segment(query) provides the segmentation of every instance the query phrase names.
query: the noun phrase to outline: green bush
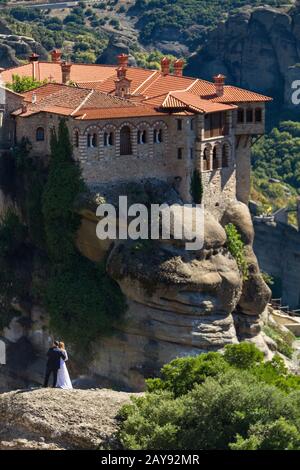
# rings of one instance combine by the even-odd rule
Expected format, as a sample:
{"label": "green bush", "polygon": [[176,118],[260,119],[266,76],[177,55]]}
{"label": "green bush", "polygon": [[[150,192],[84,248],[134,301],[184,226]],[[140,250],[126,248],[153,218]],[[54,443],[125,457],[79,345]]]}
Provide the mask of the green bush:
{"label": "green bush", "polygon": [[78,251],[75,245],[75,239],[80,223],[80,216],[75,210],[75,203],[78,196],[86,190],[78,164],[73,159],[68,130],[65,121],[61,120],[59,124],[58,133],[53,132],[51,142],[51,158],[48,178],[42,195],[42,210],[45,229],[46,248],[50,263],[49,273],[44,291],[45,304],[50,314],[50,324],[53,330],[70,342],[76,347],[88,350],[94,339],[111,331],[114,319],[120,316],[125,311],[125,301],[118,285],[111,280],[106,273],[104,266],[99,266],[83,257]]}
{"label": "green bush", "polygon": [[255,345],[249,342],[244,342],[244,343],[233,345],[229,345],[225,346],[224,358],[229,365],[239,368],[243,369],[247,369],[263,362],[264,356],[262,352],[255,347]]}
{"label": "green bush", "polygon": [[69,266],[58,269],[54,267],[47,281],[45,296],[45,305],[50,314],[50,326],[53,331],[62,336],[79,350],[84,350],[88,353],[93,340],[111,333],[114,321],[124,312],[125,304],[124,298],[117,284],[107,276],[104,265],[98,265],[78,255]]}
{"label": "green bush", "polygon": [[300,449],[300,378],[288,373],[281,358],[276,356],[270,361],[263,363],[260,351],[250,343],[227,346],[223,357],[220,353],[209,353],[198,356],[174,360],[162,369],[162,379],[147,380],[148,389],[144,397],[132,398],[132,403],[122,408],[120,415],[122,421],[118,436],[124,448],[138,450],[209,450],[216,449],[249,450]]}
{"label": "green bush", "polygon": [[283,332],[280,328],[275,326],[276,325],[265,325],[263,329],[266,334],[275,341],[276,344],[279,352],[280,352],[289,358],[292,358],[293,353],[293,349],[292,347],[294,340],[295,342],[295,337],[292,332],[288,331],[289,332]]}
{"label": "green bush", "polygon": [[222,371],[228,369],[228,364],[223,357],[218,353],[212,352],[194,357],[182,358],[176,359],[163,367],[161,372],[162,378],[150,379],[146,381],[147,385],[147,389],[149,392],[157,390],[167,390],[172,392],[177,397],[185,394],[194,387],[195,384],[204,382],[207,377],[213,377],[218,375]]}
{"label": "green bush", "polygon": [[201,176],[198,170],[194,170],[191,181],[191,192],[194,203],[199,204],[201,204],[203,195],[203,188]]}
{"label": "green bush", "polygon": [[248,280],[248,264],[245,258],[244,244],[238,231],[234,224],[230,223],[224,227],[225,229],[227,237],[227,245],[229,250],[231,254],[235,259],[242,275],[244,280]]}
{"label": "green bush", "polygon": [[12,90],[17,93],[23,93],[34,89],[47,83],[47,80],[40,81],[33,78],[29,76],[24,76],[20,77],[19,75],[13,75],[12,79],[12,83],[6,83],[6,86]]}

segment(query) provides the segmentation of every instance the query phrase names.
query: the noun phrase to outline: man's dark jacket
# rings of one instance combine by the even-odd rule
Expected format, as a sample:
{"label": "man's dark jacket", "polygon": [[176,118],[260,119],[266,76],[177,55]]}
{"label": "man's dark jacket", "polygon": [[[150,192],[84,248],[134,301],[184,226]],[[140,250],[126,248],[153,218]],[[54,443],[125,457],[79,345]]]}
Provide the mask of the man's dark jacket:
{"label": "man's dark jacket", "polygon": [[51,348],[50,348],[47,354],[48,359],[47,364],[47,369],[50,370],[58,370],[60,367],[60,361],[61,357],[64,361],[66,359],[65,355],[59,348],[55,347]]}

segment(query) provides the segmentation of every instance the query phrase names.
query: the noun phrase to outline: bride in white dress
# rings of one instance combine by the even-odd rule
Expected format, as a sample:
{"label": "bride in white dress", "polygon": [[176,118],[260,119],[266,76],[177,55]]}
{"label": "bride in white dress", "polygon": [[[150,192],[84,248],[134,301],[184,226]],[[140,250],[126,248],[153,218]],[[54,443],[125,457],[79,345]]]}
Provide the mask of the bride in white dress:
{"label": "bride in white dress", "polygon": [[70,379],[69,373],[66,364],[67,359],[68,361],[68,356],[66,350],[65,351],[65,346],[63,342],[59,342],[59,347],[65,355],[66,359],[64,361],[61,357],[60,362],[60,369],[58,370],[58,374],[57,379],[56,388],[67,389],[73,389],[72,383]]}

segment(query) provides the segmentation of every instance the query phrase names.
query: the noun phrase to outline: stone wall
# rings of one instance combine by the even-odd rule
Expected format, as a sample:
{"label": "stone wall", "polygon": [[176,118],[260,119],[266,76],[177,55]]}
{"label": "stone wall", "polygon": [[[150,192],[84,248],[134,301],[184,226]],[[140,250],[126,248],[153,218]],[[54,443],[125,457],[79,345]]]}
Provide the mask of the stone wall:
{"label": "stone wall", "polygon": [[23,100],[21,96],[11,91],[4,88],[0,88],[0,149],[8,149],[14,145],[15,137],[15,126],[14,119],[10,116],[11,112],[19,108]]}
{"label": "stone wall", "polygon": [[[235,152],[230,113],[227,113],[228,135],[204,139],[204,123],[202,115],[195,116],[185,114],[123,119],[88,121],[75,120],[71,118],[67,119],[74,150],[74,156],[81,164],[83,176],[88,183],[101,183],[109,181],[141,181],[145,178],[157,178],[166,181],[177,189],[184,201],[191,202],[190,186],[191,182],[191,177],[195,167],[202,171],[204,167],[202,163],[204,144],[209,145],[212,152],[216,145],[218,148],[219,168],[208,175],[203,174],[204,184],[212,185],[205,194],[205,203],[209,206],[214,205],[222,200],[223,195],[234,198],[236,194],[235,185]],[[19,142],[24,135],[28,137],[32,145],[32,152],[46,159],[50,152],[50,129],[58,126],[59,116],[54,114],[39,113],[27,118],[17,118],[17,138]],[[132,155],[120,155],[120,133],[123,126],[129,126],[131,134]],[[228,168],[221,169],[221,148],[224,142],[228,145]],[[36,131],[38,127],[43,127],[45,131],[45,140],[40,142],[36,140]],[[113,145],[104,145],[104,134],[113,132]],[[139,130],[146,130],[146,144],[138,143],[138,134]],[[154,142],[154,133],[157,129],[162,131],[162,143]],[[88,140],[95,136],[95,145],[88,145]],[[182,123],[181,130],[177,128],[179,119]]]}

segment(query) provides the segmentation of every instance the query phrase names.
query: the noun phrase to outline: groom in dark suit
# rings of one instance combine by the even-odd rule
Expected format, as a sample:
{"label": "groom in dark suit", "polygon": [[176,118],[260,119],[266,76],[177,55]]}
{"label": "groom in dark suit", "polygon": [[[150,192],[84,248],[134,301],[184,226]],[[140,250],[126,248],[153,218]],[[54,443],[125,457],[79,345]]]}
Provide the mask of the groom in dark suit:
{"label": "groom in dark suit", "polygon": [[51,373],[53,374],[53,388],[56,388],[58,370],[60,369],[60,359],[61,359],[65,360],[66,358],[65,354],[59,349],[59,345],[58,341],[54,341],[53,345],[48,351],[47,356],[48,358],[46,368],[46,372],[44,384],[44,387],[47,387]]}

